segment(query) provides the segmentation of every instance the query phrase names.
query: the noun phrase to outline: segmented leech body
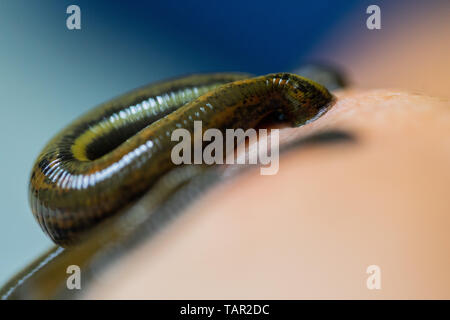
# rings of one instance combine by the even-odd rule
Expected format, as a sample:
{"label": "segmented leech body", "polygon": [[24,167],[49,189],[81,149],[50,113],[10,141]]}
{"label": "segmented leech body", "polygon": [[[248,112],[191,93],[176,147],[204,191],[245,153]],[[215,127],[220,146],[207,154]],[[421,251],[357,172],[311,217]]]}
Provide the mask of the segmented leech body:
{"label": "segmented leech body", "polygon": [[75,242],[79,234],[95,225],[106,217],[111,215],[150,188],[163,175],[175,167],[170,158],[172,148],[179,142],[170,140],[172,131],[180,127],[193,132],[195,121],[202,121],[203,131],[213,127],[222,130],[233,128],[247,129],[256,126],[262,119],[275,112],[280,112],[295,125],[300,125],[317,116],[330,102],[332,97],[326,88],[310,80],[293,74],[280,73],[253,78],[243,74],[213,74],[187,77],[150,86],[134,91],[100,106],[74,122],[52,139],[39,156],[32,171],[29,192],[32,211],[44,231],[59,245],[69,245]]}

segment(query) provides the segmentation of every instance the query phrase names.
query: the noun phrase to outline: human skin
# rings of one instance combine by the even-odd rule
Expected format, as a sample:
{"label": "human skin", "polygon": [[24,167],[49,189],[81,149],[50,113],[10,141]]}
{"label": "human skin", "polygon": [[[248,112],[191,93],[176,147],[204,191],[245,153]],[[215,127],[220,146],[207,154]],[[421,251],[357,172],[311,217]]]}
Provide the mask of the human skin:
{"label": "human skin", "polygon": [[[448,100],[416,94],[390,90],[347,90],[336,93],[338,100],[331,110],[314,122],[299,128],[284,128],[279,131],[282,145],[294,139],[329,129],[341,129],[353,135],[356,141],[352,143],[326,144],[293,149],[281,155],[278,174],[263,177],[258,169],[249,170],[235,178],[214,187],[153,238],[143,242],[114,264],[97,274],[94,282],[83,291],[82,298],[121,299],[326,299],[373,299],[450,298],[450,202],[447,195],[450,185],[450,104]],[[366,268],[375,264],[381,269],[381,290],[368,290]]]}

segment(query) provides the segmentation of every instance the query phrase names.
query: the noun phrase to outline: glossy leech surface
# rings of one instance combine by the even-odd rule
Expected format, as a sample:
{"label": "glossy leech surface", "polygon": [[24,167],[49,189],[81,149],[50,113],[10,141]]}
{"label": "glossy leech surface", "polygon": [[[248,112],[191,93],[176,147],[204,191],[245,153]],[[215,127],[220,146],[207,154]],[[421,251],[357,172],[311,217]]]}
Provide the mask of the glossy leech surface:
{"label": "glossy leech surface", "polygon": [[75,121],[51,140],[39,156],[32,171],[29,192],[32,211],[44,231],[59,245],[68,246],[76,243],[79,235],[97,224],[151,188],[158,179],[175,167],[170,158],[171,150],[179,141],[171,141],[171,133],[178,128],[183,128],[193,133],[194,121],[202,121],[203,130],[214,128],[221,130],[232,128],[248,129],[255,126],[263,119],[273,113],[280,113],[295,126],[301,125],[321,114],[332,100],[332,96],[325,87],[308,79],[290,73],[279,73],[253,78],[243,74],[213,74],[192,76],[148,86],[129,93],[100,106]]}
{"label": "glossy leech surface", "polygon": [[[0,289],[1,299],[16,298],[49,298],[68,294],[65,290],[60,291],[65,283],[65,269],[68,264],[76,264],[83,268],[89,274],[90,270],[100,268],[111,261],[120,257],[124,252],[145,235],[151,235],[173,218],[180,211],[206,190],[210,185],[209,181],[223,180],[222,174],[217,175],[215,170],[211,171],[199,166],[184,166],[188,170],[174,172],[166,175],[150,190],[136,203],[131,207],[123,208],[114,216],[121,219],[113,219],[108,225],[103,224],[89,232],[82,242],[68,250],[62,250],[56,246],[19,273]],[[114,103],[107,103],[79,119],[78,123],[85,123],[96,118],[91,115],[97,115],[113,106],[117,110],[125,109],[126,103],[119,102]],[[152,90],[160,84],[145,87],[121,97],[133,101],[141,101],[143,96],[149,97]],[[212,78],[223,77],[224,74],[194,76],[207,82]],[[194,77],[179,79],[188,87]],[[178,197],[173,197],[184,182],[190,182],[183,187]],[[166,88],[173,88],[173,81],[161,84]],[[226,75],[228,76],[243,78],[248,76],[241,74]],[[118,249],[107,249],[112,246]],[[274,77],[275,81],[281,77]],[[155,210],[162,204],[162,208]]]}

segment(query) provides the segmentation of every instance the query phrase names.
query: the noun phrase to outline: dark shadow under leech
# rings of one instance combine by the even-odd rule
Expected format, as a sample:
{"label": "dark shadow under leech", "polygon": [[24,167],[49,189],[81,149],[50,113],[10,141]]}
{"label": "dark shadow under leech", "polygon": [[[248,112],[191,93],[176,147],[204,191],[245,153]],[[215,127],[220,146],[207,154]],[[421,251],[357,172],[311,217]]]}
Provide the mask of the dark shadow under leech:
{"label": "dark shadow under leech", "polygon": [[343,130],[337,129],[332,129],[325,131],[320,131],[307,136],[300,137],[281,146],[280,154],[291,151],[295,149],[303,148],[311,146],[324,146],[333,144],[350,143],[355,143],[357,140],[356,136],[352,133]]}

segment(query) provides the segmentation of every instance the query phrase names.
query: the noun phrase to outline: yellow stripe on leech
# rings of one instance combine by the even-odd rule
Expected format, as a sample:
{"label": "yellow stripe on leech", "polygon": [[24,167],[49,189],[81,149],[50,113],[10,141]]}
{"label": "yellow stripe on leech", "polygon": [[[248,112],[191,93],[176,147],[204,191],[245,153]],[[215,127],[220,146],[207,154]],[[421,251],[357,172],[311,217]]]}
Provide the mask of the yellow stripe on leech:
{"label": "yellow stripe on leech", "polygon": [[71,151],[75,159],[79,160],[80,161],[87,161],[91,160],[87,157],[86,151],[87,147],[98,135],[98,133],[94,133],[93,131],[89,130],[88,130],[76,139],[71,147]]}
{"label": "yellow stripe on leech", "polygon": [[91,127],[83,133],[76,139],[71,147],[71,151],[75,159],[82,161],[90,161],[86,153],[87,147],[90,144],[96,139],[101,136],[105,136],[110,132],[116,127],[122,126],[126,124],[128,119],[117,118],[113,126],[108,120],[102,121],[94,126]]}

